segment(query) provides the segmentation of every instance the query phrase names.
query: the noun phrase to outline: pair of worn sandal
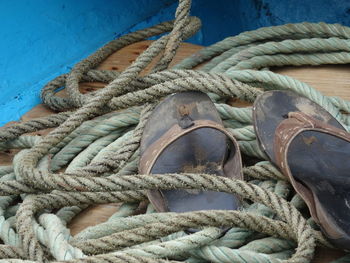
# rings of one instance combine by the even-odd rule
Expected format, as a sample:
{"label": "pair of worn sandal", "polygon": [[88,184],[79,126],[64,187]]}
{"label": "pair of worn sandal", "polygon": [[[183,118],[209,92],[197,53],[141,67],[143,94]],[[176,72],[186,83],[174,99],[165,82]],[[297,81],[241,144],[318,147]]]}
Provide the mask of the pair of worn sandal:
{"label": "pair of worn sandal", "polygon": [[[271,160],[288,178],[296,191],[305,201],[313,218],[333,244],[344,249],[350,249],[350,175],[350,136],[336,119],[322,107],[306,98],[289,91],[272,91],[263,93],[255,102],[253,109],[254,126],[260,146]],[[205,173],[243,180],[242,165],[239,147],[235,139],[224,127],[215,106],[206,94],[199,92],[184,92],[171,95],[157,106],[147,122],[141,142],[141,157],[139,165],[140,174]],[[182,212],[202,210],[235,210],[240,208],[240,200],[237,196],[221,192],[178,189],[180,190],[153,190],[148,193],[149,200],[158,212]]]}

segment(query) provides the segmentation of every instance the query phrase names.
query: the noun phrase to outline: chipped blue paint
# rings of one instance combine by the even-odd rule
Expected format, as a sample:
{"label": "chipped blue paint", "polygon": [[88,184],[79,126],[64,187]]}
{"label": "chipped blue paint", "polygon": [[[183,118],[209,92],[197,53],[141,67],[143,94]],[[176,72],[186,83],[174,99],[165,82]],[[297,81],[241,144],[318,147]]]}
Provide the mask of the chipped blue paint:
{"label": "chipped blue paint", "polygon": [[241,30],[250,30],[265,26],[279,25],[289,23],[295,23],[307,21],[308,22],[315,22],[338,23],[345,25],[350,26],[350,1],[346,0],[289,0],[285,1],[281,0],[248,0],[250,1],[239,0],[240,17],[243,26]]}
{"label": "chipped blue paint", "polygon": [[[0,126],[11,120],[18,120],[20,116],[39,102],[39,92],[42,86],[51,79],[58,75],[68,71],[75,63],[88,55],[106,42],[124,33],[149,26],[165,20],[173,19],[173,15],[177,4],[175,0],[24,0],[0,1],[0,34],[1,38],[0,47],[0,105],[1,109]],[[192,14],[201,17],[204,26],[199,33],[188,41],[196,44],[209,45],[225,37],[237,34],[243,31],[255,29],[259,27],[306,21],[317,22],[339,23],[350,26],[350,2],[345,0],[290,0],[286,1],[274,0],[193,0]]]}

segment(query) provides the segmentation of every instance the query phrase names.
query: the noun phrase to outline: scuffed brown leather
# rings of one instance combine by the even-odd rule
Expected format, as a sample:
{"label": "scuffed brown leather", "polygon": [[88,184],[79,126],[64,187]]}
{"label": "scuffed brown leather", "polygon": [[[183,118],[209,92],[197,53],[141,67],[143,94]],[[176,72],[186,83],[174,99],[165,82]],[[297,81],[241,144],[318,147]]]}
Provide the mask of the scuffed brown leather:
{"label": "scuffed brown leather", "polygon": [[[177,123],[173,126],[146,150],[141,157],[139,163],[139,169],[140,173],[145,174],[150,174],[153,166],[158,158],[166,148],[168,146],[175,141],[181,137],[195,130],[202,128],[212,128],[217,130],[225,134],[229,138],[235,149],[235,151],[232,155],[232,152],[224,166],[224,176],[230,178],[243,179],[241,153],[240,155],[239,146],[237,142],[233,136],[220,124],[213,121],[207,120],[196,120],[192,126],[185,129],[181,128]],[[155,208],[159,212],[166,212],[167,208],[161,191],[157,190],[148,191],[148,197],[150,201]]]}
{"label": "scuffed brown leather", "polygon": [[332,239],[341,238],[341,234],[328,216],[315,199],[311,190],[305,186],[300,182],[296,181],[289,168],[287,157],[290,144],[297,135],[304,131],[312,130],[329,134],[343,139],[350,142],[350,134],[342,130],[315,119],[301,112],[292,112],[288,114],[288,119],[282,121],[276,129],[274,141],[274,149],[276,162],[284,175],[286,175],[297,193],[301,196],[307,205],[313,218],[327,233]]}

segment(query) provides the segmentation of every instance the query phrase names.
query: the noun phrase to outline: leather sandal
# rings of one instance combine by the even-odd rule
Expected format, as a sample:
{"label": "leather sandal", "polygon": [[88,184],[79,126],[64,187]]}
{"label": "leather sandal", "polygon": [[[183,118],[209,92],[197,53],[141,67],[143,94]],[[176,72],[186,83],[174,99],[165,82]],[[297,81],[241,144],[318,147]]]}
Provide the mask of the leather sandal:
{"label": "leather sandal", "polygon": [[[340,123],[319,105],[294,93],[281,91],[274,91],[262,95],[257,100],[254,106],[254,121],[256,132],[262,147],[275,165],[287,176],[295,190],[303,199],[308,207],[311,215],[327,238],[336,246],[343,249],[350,250],[350,161],[350,134],[346,132]],[[274,128],[270,128],[270,135],[264,134],[263,129],[270,124]]]}
{"label": "leather sandal", "polygon": [[[238,144],[232,135],[225,130],[215,106],[207,95],[201,92],[191,92],[176,93],[169,96],[155,108],[145,126],[141,141],[140,152],[139,172],[143,174],[195,173],[204,173],[239,179],[243,179],[241,157]],[[148,191],[148,198],[158,212],[184,212],[202,210],[234,210],[239,208],[240,204],[239,197],[227,193],[211,191],[175,189],[177,190],[156,190]]]}

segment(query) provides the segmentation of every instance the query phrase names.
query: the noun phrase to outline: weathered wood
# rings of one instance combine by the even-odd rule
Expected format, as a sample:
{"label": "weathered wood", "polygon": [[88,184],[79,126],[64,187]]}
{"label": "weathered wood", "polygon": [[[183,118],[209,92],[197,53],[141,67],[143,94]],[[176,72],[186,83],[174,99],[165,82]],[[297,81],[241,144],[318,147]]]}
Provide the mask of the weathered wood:
{"label": "weathered wood", "polygon": [[[301,67],[297,68],[291,67],[278,68],[274,69],[275,72],[293,77],[309,84],[326,95],[333,96],[338,96],[350,101],[350,66],[346,65],[326,65],[328,66],[310,67]],[[90,207],[75,217],[69,225],[73,235],[78,233],[86,227],[98,224],[107,220],[118,208],[118,204],[109,204],[105,205],[98,205]],[[152,41],[145,41],[131,45],[113,54],[100,65],[98,69],[103,69],[121,71],[133,62],[139,54],[149,46]],[[343,252],[336,250],[318,248],[313,263],[325,263],[335,259],[343,255]],[[203,47],[191,44],[185,43],[181,46],[172,64],[177,62],[201,49]],[[38,105],[21,117],[25,121],[35,118],[49,115],[54,113],[43,105]],[[83,83],[80,88],[81,92],[85,93],[105,86],[100,83]],[[5,153],[0,153],[0,165],[6,165],[10,164],[13,154],[18,151],[10,151]],[[45,130],[36,134],[44,135],[49,131]],[[144,71],[147,73],[154,62]],[[64,96],[65,92],[63,90],[59,95]]]}

